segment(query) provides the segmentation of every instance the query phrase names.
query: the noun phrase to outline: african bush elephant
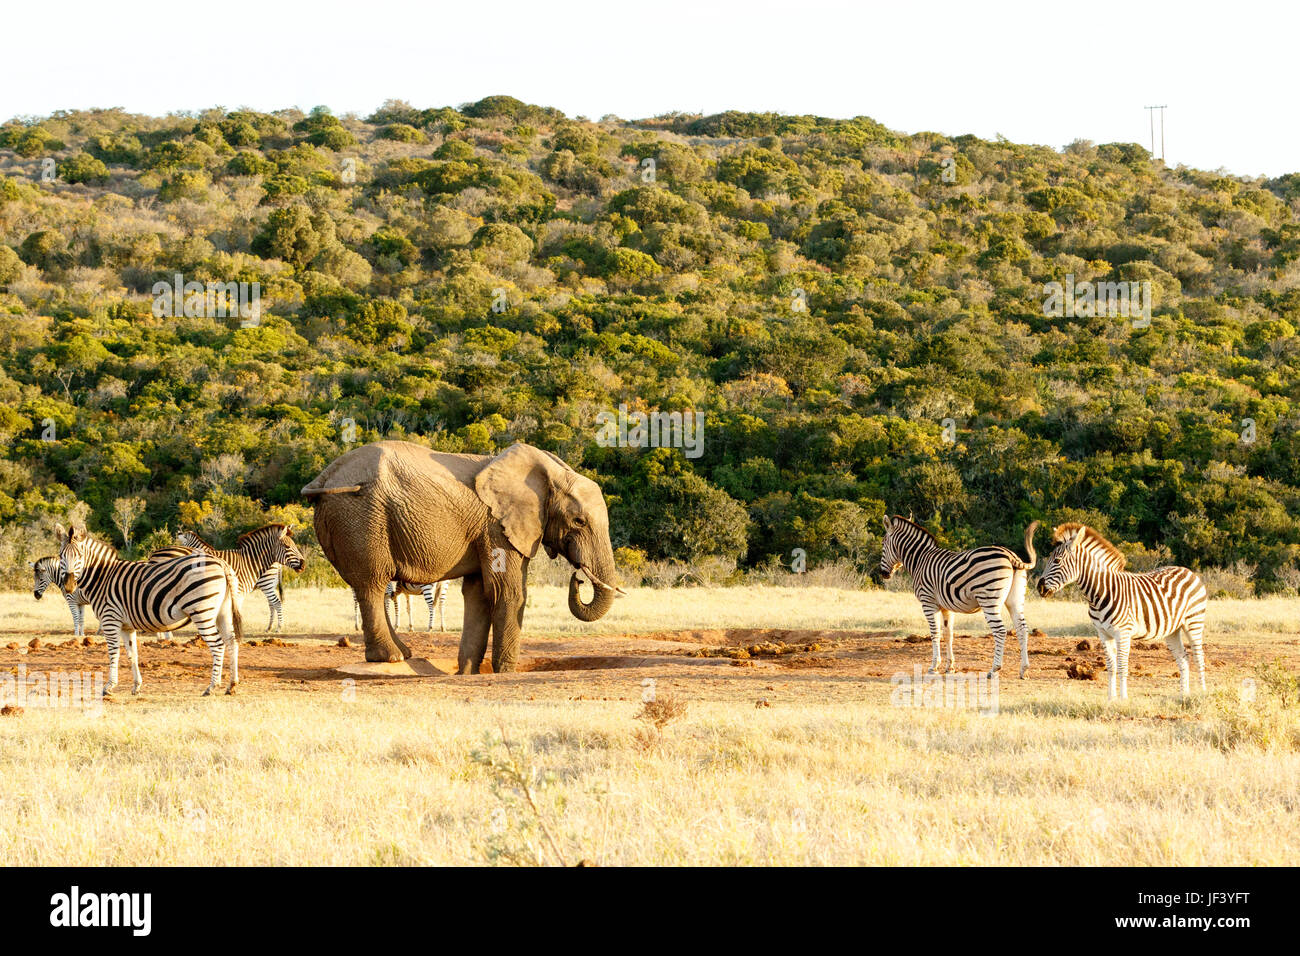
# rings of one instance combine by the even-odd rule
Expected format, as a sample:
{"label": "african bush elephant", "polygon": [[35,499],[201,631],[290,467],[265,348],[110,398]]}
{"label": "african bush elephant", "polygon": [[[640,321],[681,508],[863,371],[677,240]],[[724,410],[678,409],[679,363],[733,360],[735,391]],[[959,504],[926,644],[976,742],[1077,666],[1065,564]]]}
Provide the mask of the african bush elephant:
{"label": "african bush elephant", "polygon": [[431,582],[463,577],[464,620],[458,658],[458,673],[478,673],[486,650],[489,626],[493,634],[492,668],[497,673],[516,667],[525,601],[528,563],[540,543],[551,558],[559,553],[591,580],[595,592],[589,604],[581,600],[577,570],[570,578],[568,604],[574,617],[595,622],[609,610],[617,591],[606,504],[598,486],[551,454],[521,442],[494,456],[441,453],[405,441],[380,441],[351,450],[327,466],[301,493],[315,501],[314,530],[326,557],[355,592],[360,603],[367,661],[397,661],[411,654],[384,614],[385,587],[393,580]]}

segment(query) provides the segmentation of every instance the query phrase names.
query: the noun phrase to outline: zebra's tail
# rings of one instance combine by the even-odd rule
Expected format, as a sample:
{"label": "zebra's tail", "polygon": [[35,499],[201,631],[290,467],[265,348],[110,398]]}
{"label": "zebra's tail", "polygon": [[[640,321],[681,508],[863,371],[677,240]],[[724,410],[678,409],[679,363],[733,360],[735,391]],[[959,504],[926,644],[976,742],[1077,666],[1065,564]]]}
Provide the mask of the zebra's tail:
{"label": "zebra's tail", "polygon": [[1037,562],[1037,557],[1033,542],[1034,534],[1040,522],[1035,519],[1026,529],[1024,542],[1026,551],[1028,555],[1028,559],[1027,563],[1022,563],[1016,558],[1016,566],[1018,570],[1032,570],[1035,566]]}
{"label": "zebra's tail", "polygon": [[231,606],[232,624],[236,642],[241,644],[243,640],[242,619],[238,598],[238,581],[232,568],[223,562],[228,592],[227,596]]}

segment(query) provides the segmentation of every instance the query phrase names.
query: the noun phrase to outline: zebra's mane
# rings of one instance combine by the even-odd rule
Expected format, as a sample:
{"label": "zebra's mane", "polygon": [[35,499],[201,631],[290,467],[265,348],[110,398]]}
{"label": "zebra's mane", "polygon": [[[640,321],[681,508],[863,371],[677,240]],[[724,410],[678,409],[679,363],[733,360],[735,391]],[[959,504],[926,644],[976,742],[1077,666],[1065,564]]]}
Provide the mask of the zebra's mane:
{"label": "zebra's mane", "polygon": [[269,529],[278,529],[280,534],[282,535],[287,526],[282,523],[270,523],[259,528],[246,532],[238,537],[236,544],[236,548],[246,540],[261,535]]}
{"label": "zebra's mane", "polygon": [[117,550],[110,544],[96,535],[83,528],[77,528],[80,539],[86,542],[86,549],[88,554],[93,553],[98,550],[118,560],[123,560]]}
{"label": "zebra's mane", "polygon": [[181,529],[181,531],[177,534],[177,538],[185,536],[191,537],[212,551],[219,550],[207,540],[197,533],[194,529],[186,527]]}
{"label": "zebra's mane", "polygon": [[1077,531],[1085,539],[1109,557],[1119,570],[1126,566],[1127,560],[1124,554],[1098,532],[1089,526],[1076,522],[1069,522],[1056,527],[1053,532],[1053,544],[1057,544]]}
{"label": "zebra's mane", "polygon": [[926,529],[909,518],[905,518],[899,515],[893,515],[893,521],[898,522],[905,523],[918,531],[927,539],[938,547],[938,542],[934,535]]}

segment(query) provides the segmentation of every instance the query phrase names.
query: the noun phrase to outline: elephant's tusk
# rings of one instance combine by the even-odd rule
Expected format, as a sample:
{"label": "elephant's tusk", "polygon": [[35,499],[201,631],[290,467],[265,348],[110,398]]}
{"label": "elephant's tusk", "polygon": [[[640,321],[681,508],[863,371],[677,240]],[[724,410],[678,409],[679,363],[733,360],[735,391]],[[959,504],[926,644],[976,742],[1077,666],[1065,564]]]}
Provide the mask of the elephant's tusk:
{"label": "elephant's tusk", "polygon": [[620,587],[611,586],[607,584],[594,575],[586,566],[579,566],[579,570],[586,574],[593,584],[607,590],[615,591],[618,595],[626,596],[627,592]]}

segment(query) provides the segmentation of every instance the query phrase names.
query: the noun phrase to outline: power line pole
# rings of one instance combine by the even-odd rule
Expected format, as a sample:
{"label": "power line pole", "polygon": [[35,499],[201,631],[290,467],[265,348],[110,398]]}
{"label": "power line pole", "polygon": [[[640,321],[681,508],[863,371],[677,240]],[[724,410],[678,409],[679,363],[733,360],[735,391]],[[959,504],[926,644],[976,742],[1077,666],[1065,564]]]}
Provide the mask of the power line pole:
{"label": "power line pole", "polygon": [[1154,158],[1154,146],[1155,142],[1154,131],[1154,110],[1161,110],[1161,149],[1160,158],[1163,163],[1165,159],[1164,112],[1166,108],[1165,104],[1157,106],[1149,106],[1145,107],[1149,114],[1150,123],[1151,145],[1151,153]]}

